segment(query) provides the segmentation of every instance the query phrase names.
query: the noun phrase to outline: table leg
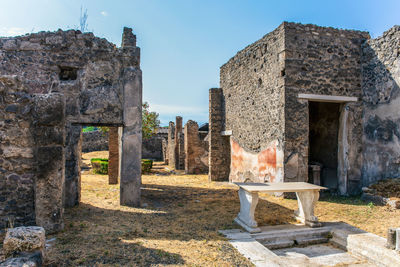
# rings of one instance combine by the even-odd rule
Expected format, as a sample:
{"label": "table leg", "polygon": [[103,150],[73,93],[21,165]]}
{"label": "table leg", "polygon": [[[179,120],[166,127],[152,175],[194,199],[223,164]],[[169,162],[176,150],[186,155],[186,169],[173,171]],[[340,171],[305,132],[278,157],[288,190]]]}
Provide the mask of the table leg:
{"label": "table leg", "polygon": [[310,226],[311,227],[319,227],[322,225],[321,224],[316,216],[314,216],[314,209],[315,205],[319,198],[319,191],[317,190],[309,190],[311,191],[296,192],[298,203],[298,209],[295,213],[296,218],[306,225]]}
{"label": "table leg", "polygon": [[249,232],[251,233],[260,232],[261,230],[257,227],[257,223],[254,218],[254,215],[255,211],[258,201],[258,193],[256,192],[249,192],[241,188],[239,190],[240,207],[240,211],[238,215],[235,219],[235,221]]}

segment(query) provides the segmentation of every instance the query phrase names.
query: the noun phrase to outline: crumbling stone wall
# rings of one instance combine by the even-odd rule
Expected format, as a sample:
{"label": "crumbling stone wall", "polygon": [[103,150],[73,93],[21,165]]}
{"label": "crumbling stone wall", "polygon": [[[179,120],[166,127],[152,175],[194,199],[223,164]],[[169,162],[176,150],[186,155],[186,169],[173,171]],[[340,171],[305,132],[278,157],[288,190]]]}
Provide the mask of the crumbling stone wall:
{"label": "crumbling stone wall", "polygon": [[185,163],[185,174],[193,174],[208,173],[208,141],[200,138],[199,129],[198,124],[194,121],[190,120],[185,124],[184,131],[184,141]]}
{"label": "crumbling stone wall", "polygon": [[[0,208],[0,227],[4,227],[9,218],[15,219],[15,225],[35,223],[46,228],[49,233],[63,228],[63,205],[73,205],[79,201],[80,170],[78,156],[81,125],[123,126],[121,170],[121,204],[140,205],[141,113],[141,73],[139,65],[139,49],[131,29],[125,28],[121,49],[103,39],[97,38],[91,33],[83,33],[73,30],[67,31],[45,32],[10,38],[0,38],[0,51],[1,111],[2,121],[0,150],[5,157],[1,159],[2,165],[0,195],[5,208]],[[20,193],[10,192],[11,188],[19,189]]]}
{"label": "crumbling stone wall", "polygon": [[184,164],[185,158],[184,143],[184,139],[182,125],[182,117],[178,116],[176,118],[176,123],[170,122],[169,124],[167,149],[168,153],[168,164],[170,168],[178,170],[183,170],[185,165]]}
{"label": "crumbling stone wall", "polygon": [[275,30],[239,52],[225,64],[221,67],[220,76],[224,109],[224,131],[232,131],[231,145],[230,181],[243,181],[247,179],[260,182],[269,181],[283,181],[282,175],[283,159],[280,152],[283,147],[285,121],[284,116],[284,57],[284,23]]}
{"label": "crumbling stone wall", "polygon": [[[227,150],[218,131],[231,134],[230,141],[230,181],[239,181],[275,182],[284,181],[306,181],[308,176],[309,100],[299,98],[299,94],[305,94],[352,97],[359,101],[349,103],[343,100],[341,106],[339,137],[343,160],[339,162],[339,171],[345,185],[341,185],[341,193],[356,192],[360,185],[362,157],[359,156],[362,149],[361,137],[362,133],[361,70],[361,44],[370,37],[366,32],[345,30],[283,22],[278,28],[239,52],[225,64],[221,68],[221,110],[211,110],[211,96],[216,97],[217,90],[210,91],[210,173],[220,168],[225,169],[224,163],[212,163],[212,155],[224,156]],[[212,131],[212,119],[218,124],[218,116],[222,116],[222,129]]]}
{"label": "crumbling stone wall", "polygon": [[400,56],[399,52],[400,42],[400,26],[394,26],[378,38],[369,40],[363,45],[362,72],[363,100],[364,105],[363,130],[363,140],[364,144],[363,155],[363,185],[366,186],[381,179],[400,177],[400,148],[399,144],[400,136],[400,132],[399,128],[400,122]]}
{"label": "crumbling stone wall", "polygon": [[362,147],[361,139],[362,133],[361,70],[361,44],[370,36],[366,32],[343,30],[312,25],[306,25],[291,23],[285,23],[285,64],[284,68],[285,92],[285,139],[284,158],[286,163],[291,159],[298,159],[290,165],[286,164],[286,169],[291,168],[291,176],[285,175],[285,181],[306,181],[308,174],[309,111],[308,100],[298,100],[298,94],[302,93],[322,95],[356,97],[359,101],[352,103],[343,103],[342,114],[347,109],[348,115],[345,123],[348,127],[346,140],[348,149],[347,165],[352,167],[346,170],[348,189],[341,193],[355,192],[359,189],[361,174],[361,159],[360,154]]}
{"label": "crumbling stone wall", "polygon": [[103,151],[108,150],[108,132],[97,131],[93,131],[91,132],[86,132],[82,133],[82,152],[86,152],[84,153],[95,151]]}
{"label": "crumbling stone wall", "polygon": [[163,151],[163,141],[167,143],[168,136],[168,132],[166,131],[162,128],[160,128],[155,135],[152,136],[148,139],[144,139],[142,145],[142,157],[146,159],[162,160],[166,159]]}

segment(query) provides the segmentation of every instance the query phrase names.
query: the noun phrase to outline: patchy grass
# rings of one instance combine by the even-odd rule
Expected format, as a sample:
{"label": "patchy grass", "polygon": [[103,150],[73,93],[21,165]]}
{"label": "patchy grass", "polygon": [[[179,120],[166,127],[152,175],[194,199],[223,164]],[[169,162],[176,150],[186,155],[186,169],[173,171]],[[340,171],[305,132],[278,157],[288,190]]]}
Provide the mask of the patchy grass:
{"label": "patchy grass", "polygon": [[[84,171],[82,178],[82,194],[80,206],[65,210],[65,231],[54,235],[57,239],[56,246],[49,254],[49,262],[59,266],[144,266],[155,265],[216,266],[251,266],[250,262],[239,254],[216,230],[239,227],[232,222],[239,210],[239,203],[236,187],[227,183],[209,182],[207,175],[185,175],[179,171],[177,173],[166,170],[160,163],[155,163],[151,175],[143,175],[142,208],[132,208],[119,205],[119,185],[108,185],[108,175],[93,175],[90,170]],[[318,202],[315,213],[323,221],[343,221],[384,237],[388,227],[399,227],[400,210],[393,211],[385,207],[369,206],[356,198],[326,198]],[[297,208],[297,200],[278,198],[263,194],[256,209],[256,219],[261,225],[289,223],[294,223],[293,210]],[[91,157],[108,157],[108,152],[91,152],[83,155],[83,163],[89,166]]]}

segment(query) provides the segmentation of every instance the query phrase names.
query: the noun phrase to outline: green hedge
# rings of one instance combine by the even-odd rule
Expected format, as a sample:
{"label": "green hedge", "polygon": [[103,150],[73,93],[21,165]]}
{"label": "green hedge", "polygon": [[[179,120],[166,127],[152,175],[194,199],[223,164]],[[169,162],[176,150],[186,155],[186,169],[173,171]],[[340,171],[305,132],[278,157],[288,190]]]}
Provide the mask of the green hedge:
{"label": "green hedge", "polygon": [[91,162],[93,168],[93,172],[96,174],[108,174],[108,159],[102,158],[93,158],[92,157]]}
{"label": "green hedge", "polygon": [[[93,168],[93,172],[96,174],[108,174],[108,159],[102,158],[93,158],[92,157],[91,162]],[[149,173],[152,168],[153,162],[153,160],[147,159],[142,159],[141,164],[141,169],[142,173]]]}
{"label": "green hedge", "polygon": [[142,159],[141,167],[142,173],[149,173],[151,169],[153,164],[153,160],[146,159]]}

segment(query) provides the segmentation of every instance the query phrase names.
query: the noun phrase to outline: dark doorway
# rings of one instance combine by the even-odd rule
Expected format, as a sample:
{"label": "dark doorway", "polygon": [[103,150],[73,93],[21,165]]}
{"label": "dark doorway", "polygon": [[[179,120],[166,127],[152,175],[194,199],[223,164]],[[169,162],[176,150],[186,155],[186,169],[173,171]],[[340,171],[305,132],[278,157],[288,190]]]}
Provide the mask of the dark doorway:
{"label": "dark doorway", "polygon": [[321,181],[321,185],[329,188],[334,191],[338,189],[338,136],[339,128],[340,104],[336,103],[316,102],[309,102],[309,165],[321,165],[321,170],[320,177]]}

